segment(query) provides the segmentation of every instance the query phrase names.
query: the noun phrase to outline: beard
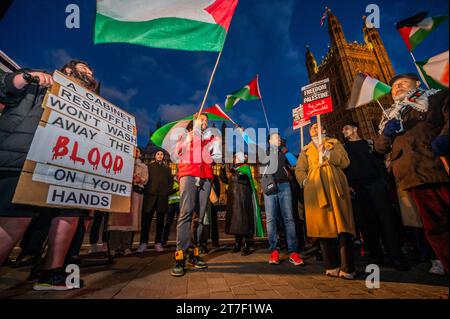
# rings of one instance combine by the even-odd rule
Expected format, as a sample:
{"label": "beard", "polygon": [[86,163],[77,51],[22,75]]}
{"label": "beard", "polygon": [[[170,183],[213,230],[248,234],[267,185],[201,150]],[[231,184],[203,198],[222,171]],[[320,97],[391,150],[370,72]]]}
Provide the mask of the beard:
{"label": "beard", "polygon": [[91,76],[87,74],[74,69],[71,75],[70,76],[74,78],[78,83],[87,89],[96,92],[98,87],[98,82]]}

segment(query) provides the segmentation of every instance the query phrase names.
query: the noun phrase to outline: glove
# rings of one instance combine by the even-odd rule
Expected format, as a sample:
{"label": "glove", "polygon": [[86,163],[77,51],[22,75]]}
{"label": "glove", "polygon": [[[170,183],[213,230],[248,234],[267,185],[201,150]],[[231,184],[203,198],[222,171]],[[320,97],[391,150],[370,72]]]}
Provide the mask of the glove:
{"label": "glove", "polygon": [[392,119],[386,122],[383,132],[383,133],[386,137],[390,137],[390,138],[394,137],[401,128],[400,120],[396,120]]}
{"label": "glove", "polygon": [[441,135],[439,136],[438,136],[433,140],[431,144],[433,153],[435,157],[437,157],[449,155],[449,135]]}

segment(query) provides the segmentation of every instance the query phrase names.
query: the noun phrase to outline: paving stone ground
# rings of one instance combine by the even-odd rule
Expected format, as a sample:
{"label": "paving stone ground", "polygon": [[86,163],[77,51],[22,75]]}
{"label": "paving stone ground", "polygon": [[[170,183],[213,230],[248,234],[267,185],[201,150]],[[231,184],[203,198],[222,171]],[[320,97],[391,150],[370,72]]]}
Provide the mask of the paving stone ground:
{"label": "paving stone ground", "polygon": [[[226,245],[203,256],[210,268],[203,270],[189,269],[184,277],[176,278],[171,276],[170,271],[173,264],[173,247],[160,254],[150,250],[141,256],[119,257],[115,258],[114,263],[109,265],[85,266],[81,268],[82,277],[85,283],[85,288],[64,292],[40,292],[32,291],[32,282],[26,281],[29,268],[15,269],[7,267],[0,268],[0,298],[98,298],[103,299],[138,298],[225,299],[302,299],[307,298],[334,299],[338,298],[363,299],[384,299],[388,298],[403,299],[438,299],[448,293],[448,276],[443,277],[428,274],[429,263],[415,263],[409,272],[399,272],[389,268],[381,268],[381,281],[379,289],[368,289],[365,284],[364,266],[367,261],[362,257],[357,257],[357,263],[360,273],[358,279],[351,281],[328,277],[323,274],[323,264],[313,257],[305,258],[306,266],[296,267],[289,263],[287,253],[281,253],[282,264],[278,265],[267,264],[268,253],[262,243],[255,252],[249,256],[242,256],[231,251],[232,243]],[[84,258],[86,265],[90,261]]]}

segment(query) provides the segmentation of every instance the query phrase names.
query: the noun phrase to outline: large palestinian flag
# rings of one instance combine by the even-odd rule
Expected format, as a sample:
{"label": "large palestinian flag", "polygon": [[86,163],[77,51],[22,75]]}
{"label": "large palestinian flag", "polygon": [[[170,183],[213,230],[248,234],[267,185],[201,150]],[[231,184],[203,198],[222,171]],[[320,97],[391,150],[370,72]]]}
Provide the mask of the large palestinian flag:
{"label": "large palestinian flag", "polygon": [[225,104],[225,108],[227,112],[233,108],[240,100],[248,101],[253,100],[257,100],[261,99],[261,95],[260,93],[258,79],[258,74],[251,82],[244,87],[237,91],[227,96]]}
{"label": "large palestinian flag", "polygon": [[397,23],[396,27],[408,47],[409,51],[413,51],[433,30],[447,18],[446,16],[427,17],[428,12],[424,11],[414,16],[408,18]]}
{"label": "large palestinian flag", "polygon": [[391,91],[391,87],[388,85],[374,78],[364,75],[366,74],[358,73],[355,77],[350,98],[348,104],[348,109],[349,109],[361,106],[376,100],[387,94]]}
{"label": "large palestinian flag", "polygon": [[258,194],[256,188],[256,184],[254,180],[252,175],[250,166],[246,165],[239,166],[236,170],[246,175],[249,179],[252,191],[252,197],[254,221],[254,230],[256,237],[260,237],[260,238],[264,237],[264,230],[262,222],[261,211],[258,198]]}
{"label": "large palestinian flag", "polygon": [[[161,147],[170,153],[178,140],[179,136],[183,133],[185,128],[188,126],[189,122],[193,120],[194,114],[178,121],[175,121],[167,124],[158,129],[150,138],[153,143],[158,146]],[[201,111],[204,113],[208,113],[208,120],[224,121],[228,121],[233,122],[232,120],[217,104]]]}
{"label": "large palestinian flag", "polygon": [[239,0],[125,0],[97,0],[97,12],[96,17],[94,43],[128,43],[160,48],[196,51],[221,51],[237,4]]}
{"label": "large palestinian flag", "polygon": [[421,70],[428,84],[431,88],[440,89],[449,87],[449,51],[446,51],[431,58],[423,61],[417,61],[416,64]]}

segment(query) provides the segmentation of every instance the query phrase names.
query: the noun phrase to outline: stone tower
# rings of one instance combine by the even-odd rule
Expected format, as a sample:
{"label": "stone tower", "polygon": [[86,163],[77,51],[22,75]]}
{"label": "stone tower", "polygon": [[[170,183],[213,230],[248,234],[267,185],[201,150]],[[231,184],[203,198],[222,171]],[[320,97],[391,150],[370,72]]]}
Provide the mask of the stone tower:
{"label": "stone tower", "polygon": [[[310,82],[318,81],[326,78],[330,78],[331,93],[333,101],[333,112],[322,116],[324,126],[330,136],[341,138],[341,128],[347,121],[354,121],[359,123],[361,136],[366,139],[374,139],[377,134],[379,122],[381,118],[381,111],[378,105],[374,103],[352,110],[346,110],[347,105],[351,92],[354,77],[359,71],[386,83],[394,76],[394,71],[388,55],[377,29],[367,27],[364,16],[362,29],[365,43],[348,42],[346,38],[341,24],[336,16],[328,9],[327,13],[328,21],[328,32],[330,39],[329,49],[319,66],[310,47],[306,48],[306,66]],[[385,107],[390,104],[390,97],[385,97],[380,101]]]}

